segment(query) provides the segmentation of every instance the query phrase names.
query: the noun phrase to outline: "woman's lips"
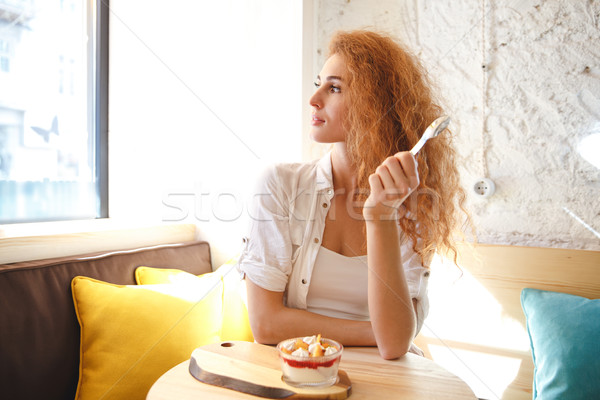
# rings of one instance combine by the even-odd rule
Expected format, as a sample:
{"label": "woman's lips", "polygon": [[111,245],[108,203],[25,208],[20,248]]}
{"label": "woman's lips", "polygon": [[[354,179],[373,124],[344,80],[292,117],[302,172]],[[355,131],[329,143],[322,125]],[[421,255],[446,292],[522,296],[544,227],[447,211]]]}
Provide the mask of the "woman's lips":
{"label": "woman's lips", "polygon": [[325,123],[325,121],[321,119],[314,115],[313,114],[311,121],[311,125],[313,126],[317,126],[321,125]]}

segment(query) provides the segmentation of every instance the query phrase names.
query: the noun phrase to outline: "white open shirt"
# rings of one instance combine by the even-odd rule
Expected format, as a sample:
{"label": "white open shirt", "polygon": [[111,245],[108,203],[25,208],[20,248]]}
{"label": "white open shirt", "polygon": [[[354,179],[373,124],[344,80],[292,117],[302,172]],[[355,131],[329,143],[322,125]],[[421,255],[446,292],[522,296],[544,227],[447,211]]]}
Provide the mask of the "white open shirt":
{"label": "white open shirt", "polygon": [[[249,230],[244,239],[244,247],[237,266],[238,270],[258,286],[271,291],[284,292],[284,304],[288,307],[306,310],[308,293],[314,264],[321,244],[327,213],[334,195],[330,152],[321,159],[306,163],[276,164],[265,170],[257,185],[249,206],[250,222]],[[429,271],[422,266],[420,258],[412,249],[409,243],[401,246],[401,263],[398,267],[403,267],[411,298],[417,299],[417,334],[421,328],[428,311],[427,287]]]}

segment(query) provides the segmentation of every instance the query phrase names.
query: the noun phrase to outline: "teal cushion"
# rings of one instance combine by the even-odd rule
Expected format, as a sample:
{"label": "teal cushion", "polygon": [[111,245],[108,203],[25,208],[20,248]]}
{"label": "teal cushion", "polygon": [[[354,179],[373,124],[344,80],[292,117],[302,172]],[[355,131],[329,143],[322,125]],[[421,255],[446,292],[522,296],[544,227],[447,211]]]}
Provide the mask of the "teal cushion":
{"label": "teal cushion", "polygon": [[588,399],[598,398],[600,391],[600,300],[592,300],[569,294],[525,288],[521,293],[521,304],[526,317],[527,325],[534,365],[533,399],[539,400],[552,399],[570,400],[575,399]]}

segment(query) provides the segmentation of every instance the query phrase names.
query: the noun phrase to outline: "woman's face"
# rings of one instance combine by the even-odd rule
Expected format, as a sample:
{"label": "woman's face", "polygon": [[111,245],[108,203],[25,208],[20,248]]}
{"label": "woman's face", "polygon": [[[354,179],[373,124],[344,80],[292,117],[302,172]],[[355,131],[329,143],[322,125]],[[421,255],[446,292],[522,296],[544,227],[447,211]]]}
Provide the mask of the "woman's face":
{"label": "woman's face", "polygon": [[345,132],[343,125],[347,110],[344,93],[347,88],[348,80],[348,74],[345,62],[340,56],[334,54],[325,63],[315,83],[316,91],[310,99],[310,104],[312,107],[312,114],[310,134],[311,138],[317,142],[322,143],[328,143],[343,142],[345,139]]}

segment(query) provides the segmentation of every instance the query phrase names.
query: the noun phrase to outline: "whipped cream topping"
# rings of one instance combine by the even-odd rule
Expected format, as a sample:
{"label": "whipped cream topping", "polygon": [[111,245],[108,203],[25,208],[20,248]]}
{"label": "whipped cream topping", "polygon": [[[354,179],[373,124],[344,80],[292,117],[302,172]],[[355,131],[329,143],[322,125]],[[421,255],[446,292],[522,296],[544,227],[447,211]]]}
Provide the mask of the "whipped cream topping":
{"label": "whipped cream topping", "polygon": [[293,356],[300,357],[309,357],[309,352],[306,350],[302,348],[298,348],[297,350],[293,351],[291,355]]}
{"label": "whipped cream topping", "polygon": [[303,342],[309,345],[316,343],[317,343],[317,336],[315,335],[311,336],[309,336],[302,338]]}
{"label": "whipped cream topping", "polygon": [[327,347],[324,352],[324,356],[327,356],[336,353],[338,351],[337,348],[330,346],[331,347]]}
{"label": "whipped cream topping", "polygon": [[280,348],[282,352],[296,357],[307,358],[327,356],[337,353],[339,350],[336,346],[328,344],[330,343],[323,342],[323,338],[319,335],[308,336],[290,340],[282,344]]}
{"label": "whipped cream topping", "polygon": [[286,344],[282,346],[284,348],[290,352],[290,353],[294,352],[295,348],[295,343],[292,341],[291,341]]}

